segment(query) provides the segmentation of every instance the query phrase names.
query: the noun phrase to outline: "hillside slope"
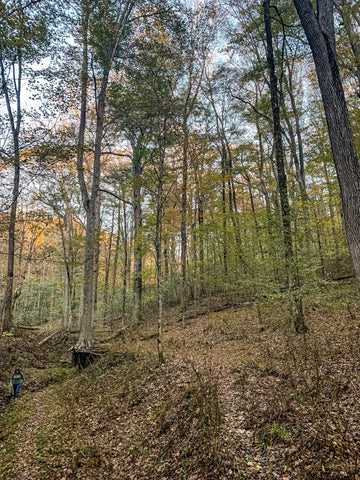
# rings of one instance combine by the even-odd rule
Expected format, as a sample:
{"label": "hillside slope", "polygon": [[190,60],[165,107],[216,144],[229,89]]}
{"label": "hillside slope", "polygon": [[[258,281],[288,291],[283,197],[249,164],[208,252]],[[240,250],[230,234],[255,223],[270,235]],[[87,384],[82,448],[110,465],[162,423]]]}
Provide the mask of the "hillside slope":
{"label": "hillside slope", "polygon": [[[156,357],[155,325],[147,325],[121,339],[105,344],[107,352],[102,359],[84,371],[78,372],[66,363],[66,345],[57,340],[46,347],[53,355],[38,360],[43,369],[25,365],[27,358],[24,353],[22,366],[29,382],[18,402],[10,402],[2,419],[0,475],[3,480],[97,480],[258,479],[360,479],[359,396],[360,336],[359,315],[354,306],[328,309],[325,301],[309,304],[306,311],[309,333],[305,336],[294,336],[286,327],[286,312],[279,307],[266,310],[266,328],[260,332],[254,310],[248,306],[201,316],[183,323],[174,320],[167,325],[164,341],[167,362],[159,367]],[[7,339],[8,347],[15,341]]]}

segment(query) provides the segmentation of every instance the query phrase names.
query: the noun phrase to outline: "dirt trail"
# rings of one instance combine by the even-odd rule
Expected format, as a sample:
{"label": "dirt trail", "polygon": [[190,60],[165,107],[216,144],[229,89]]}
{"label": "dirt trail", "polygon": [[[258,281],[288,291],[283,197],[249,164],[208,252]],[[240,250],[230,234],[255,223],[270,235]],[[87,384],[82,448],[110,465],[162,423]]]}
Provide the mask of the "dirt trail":
{"label": "dirt trail", "polygon": [[[46,417],[46,413],[43,402],[43,399],[45,392],[41,391],[34,394],[31,398],[31,408],[29,418],[19,425],[18,435],[21,440],[17,446],[13,464],[16,472],[16,480],[39,480],[41,477],[39,473],[39,469],[35,462],[31,461],[36,456],[36,439],[35,437],[39,427]],[[19,406],[21,406],[21,398],[19,401]]]}

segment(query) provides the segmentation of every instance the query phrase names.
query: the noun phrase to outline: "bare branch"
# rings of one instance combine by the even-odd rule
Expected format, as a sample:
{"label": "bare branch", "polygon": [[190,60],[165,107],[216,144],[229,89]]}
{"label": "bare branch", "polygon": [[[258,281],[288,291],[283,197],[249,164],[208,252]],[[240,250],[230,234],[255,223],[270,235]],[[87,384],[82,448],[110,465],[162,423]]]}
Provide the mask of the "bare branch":
{"label": "bare branch", "polygon": [[131,154],[126,154],[118,153],[110,151],[104,151],[100,153],[102,154],[100,155],[110,155],[122,157],[126,157],[130,159],[132,159],[133,158]]}
{"label": "bare branch", "polygon": [[256,114],[263,118],[265,118],[271,125],[272,123],[272,119],[262,113],[250,102],[230,92],[231,96],[236,99],[240,101],[245,104],[250,106]]}
{"label": "bare branch", "polygon": [[128,201],[121,197],[117,194],[106,189],[99,189],[99,192],[103,192],[108,194],[125,203],[133,207],[133,203]]}

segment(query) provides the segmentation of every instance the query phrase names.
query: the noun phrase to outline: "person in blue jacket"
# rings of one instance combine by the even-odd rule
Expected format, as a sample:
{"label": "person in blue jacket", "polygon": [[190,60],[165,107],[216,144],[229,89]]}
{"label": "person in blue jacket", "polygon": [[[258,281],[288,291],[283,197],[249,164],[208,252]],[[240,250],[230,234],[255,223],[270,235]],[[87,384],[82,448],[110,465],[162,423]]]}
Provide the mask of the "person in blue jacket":
{"label": "person in blue jacket", "polygon": [[14,399],[17,399],[19,396],[19,392],[21,387],[24,382],[24,376],[20,369],[16,368],[11,378],[10,383],[13,387],[14,393]]}

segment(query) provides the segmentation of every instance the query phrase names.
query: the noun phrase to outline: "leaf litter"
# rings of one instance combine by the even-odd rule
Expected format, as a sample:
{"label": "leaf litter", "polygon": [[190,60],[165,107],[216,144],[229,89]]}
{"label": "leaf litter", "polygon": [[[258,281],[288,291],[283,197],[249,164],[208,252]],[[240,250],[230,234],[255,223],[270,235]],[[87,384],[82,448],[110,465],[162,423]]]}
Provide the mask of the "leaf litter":
{"label": "leaf litter", "polygon": [[[271,322],[261,333],[249,307],[204,315],[182,323],[168,321],[164,338],[167,362],[159,367],[156,357],[156,341],[151,334],[153,325],[142,326],[133,336],[107,345],[107,353],[101,361],[80,373],[72,372],[70,376],[22,399],[15,405],[9,406],[4,419],[12,411],[16,429],[4,428],[0,471],[3,479],[30,480],[134,480],[157,479],[161,480],[300,479],[359,479],[359,400],[360,332],[357,313],[350,318],[345,312],[333,314],[310,310],[307,314],[309,333],[303,336],[296,336],[286,329],[273,327]],[[27,410],[27,417],[16,426],[16,411],[22,408]],[[15,445],[15,452],[9,453],[11,444]]]}

